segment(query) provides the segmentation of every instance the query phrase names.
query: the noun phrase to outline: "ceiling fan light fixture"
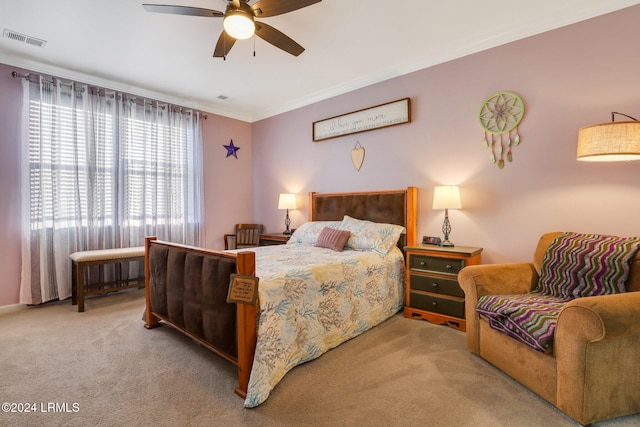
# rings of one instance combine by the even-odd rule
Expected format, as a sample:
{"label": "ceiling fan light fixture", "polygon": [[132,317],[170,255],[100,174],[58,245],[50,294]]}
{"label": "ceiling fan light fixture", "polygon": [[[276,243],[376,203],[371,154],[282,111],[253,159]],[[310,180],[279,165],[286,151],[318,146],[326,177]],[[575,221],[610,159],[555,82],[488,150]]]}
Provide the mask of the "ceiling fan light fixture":
{"label": "ceiling fan light fixture", "polygon": [[226,33],[233,38],[241,40],[250,38],[255,32],[254,16],[240,9],[226,12],[223,23],[223,26]]}
{"label": "ceiling fan light fixture", "polygon": [[227,6],[224,13],[216,10],[197,7],[157,4],[143,4],[143,8],[149,12],[216,18],[223,18],[223,30],[218,37],[212,57],[225,59],[231,49],[237,41],[257,36],[276,47],[294,56],[299,56],[305,49],[291,38],[278,30],[263,22],[255,23],[255,17],[263,18],[281,15],[313,5],[323,0],[227,0]]}

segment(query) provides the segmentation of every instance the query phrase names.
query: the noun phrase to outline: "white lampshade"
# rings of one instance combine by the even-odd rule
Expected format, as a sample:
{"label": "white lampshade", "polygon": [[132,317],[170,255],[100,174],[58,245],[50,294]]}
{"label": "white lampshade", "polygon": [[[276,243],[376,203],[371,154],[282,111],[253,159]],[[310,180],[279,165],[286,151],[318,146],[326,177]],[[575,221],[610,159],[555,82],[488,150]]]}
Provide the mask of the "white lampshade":
{"label": "white lampshade", "polygon": [[249,38],[254,34],[255,28],[254,17],[250,14],[241,10],[235,10],[227,13],[224,19],[223,24],[224,29],[229,36],[240,40]]}
{"label": "white lampshade", "polygon": [[461,201],[459,187],[457,186],[438,186],[434,188],[433,209],[461,209]]}
{"label": "white lampshade", "polygon": [[577,160],[598,162],[617,161],[640,160],[640,122],[636,121],[627,121],[625,122],[613,122],[584,127],[579,130],[577,154]]}
{"label": "white lampshade", "polygon": [[284,194],[280,194],[279,198],[278,209],[295,209],[297,208],[296,203],[296,196],[295,194],[287,193],[282,193]]}

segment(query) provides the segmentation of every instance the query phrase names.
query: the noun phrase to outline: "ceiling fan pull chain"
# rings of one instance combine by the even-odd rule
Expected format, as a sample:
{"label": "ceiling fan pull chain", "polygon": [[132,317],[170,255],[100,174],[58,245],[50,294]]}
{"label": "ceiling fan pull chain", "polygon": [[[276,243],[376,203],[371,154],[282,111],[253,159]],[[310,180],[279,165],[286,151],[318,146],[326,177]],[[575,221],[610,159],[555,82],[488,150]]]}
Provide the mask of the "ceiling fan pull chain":
{"label": "ceiling fan pull chain", "polygon": [[254,31],[253,38],[254,46],[253,53],[254,58],[256,55],[255,47],[256,39],[255,33]]}

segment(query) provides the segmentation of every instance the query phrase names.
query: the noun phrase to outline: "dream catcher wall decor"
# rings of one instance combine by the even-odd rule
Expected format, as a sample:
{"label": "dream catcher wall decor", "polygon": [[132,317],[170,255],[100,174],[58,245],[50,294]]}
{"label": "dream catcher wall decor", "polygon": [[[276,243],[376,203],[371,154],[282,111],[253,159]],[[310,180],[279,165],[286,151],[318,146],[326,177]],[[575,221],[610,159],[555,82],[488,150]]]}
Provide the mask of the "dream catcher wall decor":
{"label": "dream catcher wall decor", "polygon": [[480,125],[484,131],[484,137],[483,142],[484,148],[491,148],[491,155],[490,159],[492,163],[496,163],[500,169],[504,168],[505,163],[504,159],[505,155],[508,162],[512,162],[512,147],[520,144],[520,136],[518,132],[518,126],[524,115],[524,105],[522,99],[516,94],[512,92],[498,92],[485,100],[481,106],[478,118]]}

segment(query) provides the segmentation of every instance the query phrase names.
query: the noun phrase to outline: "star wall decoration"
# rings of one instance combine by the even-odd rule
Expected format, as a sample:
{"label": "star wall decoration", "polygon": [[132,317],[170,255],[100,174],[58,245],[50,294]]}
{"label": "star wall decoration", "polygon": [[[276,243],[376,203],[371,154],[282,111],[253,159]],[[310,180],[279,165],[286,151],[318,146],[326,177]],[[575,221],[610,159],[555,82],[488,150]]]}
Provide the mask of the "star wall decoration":
{"label": "star wall decoration", "polygon": [[232,155],[237,159],[237,151],[241,148],[239,147],[234,146],[233,140],[231,140],[229,145],[223,145],[223,147],[227,150],[227,154],[226,156],[227,158]]}

